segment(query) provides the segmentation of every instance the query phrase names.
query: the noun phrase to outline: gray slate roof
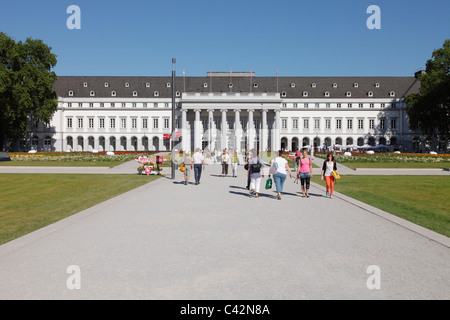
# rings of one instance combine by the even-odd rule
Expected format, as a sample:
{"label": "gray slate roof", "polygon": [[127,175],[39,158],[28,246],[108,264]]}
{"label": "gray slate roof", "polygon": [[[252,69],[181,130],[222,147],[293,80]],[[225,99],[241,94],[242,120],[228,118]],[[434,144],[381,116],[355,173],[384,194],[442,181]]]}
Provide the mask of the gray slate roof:
{"label": "gray slate roof", "polygon": [[[395,92],[395,98],[401,98],[410,93],[417,93],[421,83],[414,77],[278,77],[251,77],[232,77],[228,76],[218,77],[187,77],[177,76],[176,81],[176,91],[185,92],[284,92],[287,98],[303,99],[303,92],[308,92],[308,98],[346,99],[346,92],[351,92],[351,99],[368,98],[368,91],[373,92],[373,98],[390,98],[390,92]],[[100,77],[94,76],[59,76],[54,88],[59,97],[69,97],[69,91],[73,91],[73,97],[90,97],[90,92],[94,91],[97,98],[110,98],[112,90],[116,92],[116,97],[126,98],[133,97],[133,92],[137,92],[137,98],[153,98],[156,90],[161,98],[170,98],[173,90],[166,85],[172,81],[171,77],[124,77],[104,76]],[[325,97],[325,91],[329,91],[330,97]],[[229,86],[231,82],[233,84],[231,91]],[[379,89],[374,85],[379,82]],[[338,88],[332,87],[335,82]],[[88,87],[83,87],[86,82]],[[104,87],[107,82],[109,87]],[[207,87],[203,87],[206,82]],[[354,84],[358,84],[357,89]],[[128,83],[129,87],[124,86]],[[316,86],[312,87],[313,82]]]}

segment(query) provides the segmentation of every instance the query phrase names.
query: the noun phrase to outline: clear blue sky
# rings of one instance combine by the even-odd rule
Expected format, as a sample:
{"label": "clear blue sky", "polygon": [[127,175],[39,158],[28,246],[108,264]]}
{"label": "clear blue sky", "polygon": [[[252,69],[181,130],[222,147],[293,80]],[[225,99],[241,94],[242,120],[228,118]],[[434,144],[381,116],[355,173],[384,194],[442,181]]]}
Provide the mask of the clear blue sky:
{"label": "clear blue sky", "polygon": [[[409,0],[319,0],[313,1],[291,0],[228,0],[154,1],[132,0],[126,1],[88,0],[0,0],[0,30],[17,40],[24,40],[28,37],[41,39],[53,48],[53,52],[58,55],[58,64],[54,71],[59,75],[169,76],[171,72],[171,57],[177,58],[177,74],[181,75],[184,68],[187,76],[205,76],[207,71],[255,71],[257,76],[274,76],[279,68],[279,76],[412,76],[415,71],[424,67],[433,50],[442,47],[444,40],[450,37],[450,0],[429,0],[425,1]],[[81,30],[69,30],[65,24],[70,15],[65,12],[69,5],[78,5],[81,9]],[[369,30],[365,24],[370,15],[365,12],[370,5],[378,5],[381,9],[381,30]]]}

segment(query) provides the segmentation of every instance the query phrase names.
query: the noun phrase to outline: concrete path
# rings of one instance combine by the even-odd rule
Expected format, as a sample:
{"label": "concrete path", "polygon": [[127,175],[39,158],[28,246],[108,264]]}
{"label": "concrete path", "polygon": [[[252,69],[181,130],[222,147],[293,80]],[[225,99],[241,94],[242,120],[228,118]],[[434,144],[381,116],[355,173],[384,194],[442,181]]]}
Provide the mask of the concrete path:
{"label": "concrete path", "polygon": [[[336,194],[334,199],[325,198],[323,189],[313,185],[310,198],[299,198],[299,185],[287,180],[282,201],[274,200],[274,191],[263,191],[259,199],[249,198],[245,187],[246,179],[241,165],[238,178],[220,177],[220,166],[208,166],[199,185],[184,185],[179,171],[176,181],[163,178],[93,207],[45,228],[0,246],[0,299],[450,299],[450,239],[409,223],[378,210]],[[67,273],[68,267],[74,265],[80,268],[80,289],[69,290],[66,283],[79,273]],[[367,280],[379,274],[381,289],[368,289]],[[378,266],[381,273],[367,274],[369,266]]]}

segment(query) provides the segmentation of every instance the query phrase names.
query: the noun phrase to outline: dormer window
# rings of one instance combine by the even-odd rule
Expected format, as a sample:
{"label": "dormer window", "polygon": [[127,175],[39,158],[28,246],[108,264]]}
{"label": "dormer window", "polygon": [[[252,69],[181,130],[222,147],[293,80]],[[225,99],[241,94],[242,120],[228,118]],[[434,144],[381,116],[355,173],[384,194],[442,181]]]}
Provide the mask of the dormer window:
{"label": "dormer window", "polygon": [[90,91],[90,96],[93,97],[95,96],[95,91]]}
{"label": "dormer window", "polygon": [[311,86],[312,88],[316,88],[317,84],[316,86],[316,83],[312,83]]}
{"label": "dormer window", "polygon": [[112,91],[111,94],[112,97],[115,97],[116,95],[116,91]]}
{"label": "dormer window", "polygon": [[206,84],[205,82],[203,85],[204,88],[207,88],[208,86],[207,82]]}
{"label": "dormer window", "polygon": [[178,97],[182,96],[181,95],[180,91],[176,91],[176,96]]}
{"label": "dormer window", "polygon": [[286,97],[286,93],[284,90],[281,94],[281,97]]}
{"label": "dormer window", "polygon": [[351,92],[349,91],[347,92],[346,93],[346,97],[351,97]]}
{"label": "dormer window", "polygon": [[138,95],[137,91],[133,91],[133,97],[137,97]]}
{"label": "dormer window", "polygon": [[105,88],[109,87],[109,83],[107,82],[105,82],[104,85]]}
{"label": "dormer window", "polygon": [[83,85],[83,87],[87,87],[88,86],[87,82],[84,82]]}
{"label": "dormer window", "polygon": [[354,83],[353,87],[354,85],[354,88],[358,88],[359,86],[359,84],[358,83]]}
{"label": "dormer window", "polygon": [[166,86],[168,88],[172,87],[171,86],[171,83],[167,83]]}
{"label": "dormer window", "polygon": [[329,97],[330,96],[330,92],[326,91],[325,93],[325,97]]}
{"label": "dormer window", "polygon": [[233,83],[229,83],[229,88],[232,88],[233,87]]}
{"label": "dormer window", "polygon": [[129,83],[125,83],[125,87],[128,88],[129,88]]}
{"label": "dormer window", "polygon": [[395,93],[396,92],[392,91],[389,93],[390,97],[395,97]]}
{"label": "dormer window", "polygon": [[337,88],[338,87],[337,83],[333,83],[332,87],[333,85],[333,88]]}
{"label": "dormer window", "polygon": [[159,92],[157,91],[155,91],[154,94],[155,97],[159,97]]}
{"label": "dormer window", "polygon": [[380,88],[380,84],[379,83],[375,83],[375,87],[378,88]]}
{"label": "dormer window", "polygon": [[150,83],[147,82],[146,84],[146,88],[150,88]]}
{"label": "dormer window", "polygon": [[291,88],[295,88],[295,83],[291,83],[290,86]]}
{"label": "dormer window", "polygon": [[308,92],[306,91],[304,91],[302,95],[304,97],[308,97]]}
{"label": "dormer window", "polygon": [[74,92],[73,91],[69,91],[68,94],[68,95],[72,97],[74,94]]}
{"label": "dormer window", "polygon": [[255,88],[258,88],[258,83],[256,83],[252,86]]}
{"label": "dormer window", "polygon": [[371,91],[369,92],[368,93],[368,97],[373,97],[373,92]]}

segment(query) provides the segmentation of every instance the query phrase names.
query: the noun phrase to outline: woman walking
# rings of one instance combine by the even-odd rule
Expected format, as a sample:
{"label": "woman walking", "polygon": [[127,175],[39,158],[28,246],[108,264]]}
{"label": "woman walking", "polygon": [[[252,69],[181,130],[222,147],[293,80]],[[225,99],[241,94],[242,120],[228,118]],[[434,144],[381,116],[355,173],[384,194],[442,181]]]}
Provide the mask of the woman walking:
{"label": "woman walking", "polygon": [[325,176],[326,184],[326,197],[328,197],[332,200],[332,195],[334,190],[334,186],[335,178],[333,174],[333,170],[334,172],[335,170],[337,174],[337,169],[336,162],[332,153],[328,153],[327,158],[324,162],[322,167],[321,178],[323,181]]}
{"label": "woman walking", "polygon": [[230,160],[231,159],[227,152],[227,149],[224,149],[221,157],[222,169],[222,176],[224,177],[228,175],[228,168]]}
{"label": "woman walking", "polygon": [[233,156],[231,157],[232,169],[232,173],[233,177],[237,177],[237,172],[238,160],[238,156],[236,150],[233,151]]}
{"label": "woman walking", "polygon": [[305,148],[302,153],[302,156],[299,161],[297,176],[299,176],[301,180],[301,183],[302,197],[306,197],[309,198],[310,180],[311,179],[313,175],[312,170],[312,161],[308,156],[308,152]]}
{"label": "woman walking", "polygon": [[184,181],[185,185],[187,185],[190,178],[190,173],[193,167],[193,162],[192,158],[190,154],[190,151],[186,151],[184,154],[183,163],[185,168],[184,175]]}
{"label": "woman walking", "polygon": [[248,196],[252,197],[259,198],[259,192],[260,188],[261,178],[264,177],[263,172],[262,174],[264,165],[262,161],[258,156],[257,151],[254,149],[251,151],[252,155],[248,162],[248,176],[250,179],[250,195]]}
{"label": "woman walking", "polygon": [[288,171],[289,173],[290,178],[292,178],[292,174],[287,160],[286,159],[282,157],[282,151],[279,151],[278,156],[274,159],[272,160],[271,167],[271,172],[275,172],[273,175],[273,179],[275,183],[277,192],[277,199],[281,201],[281,195],[285,181],[286,179]]}

